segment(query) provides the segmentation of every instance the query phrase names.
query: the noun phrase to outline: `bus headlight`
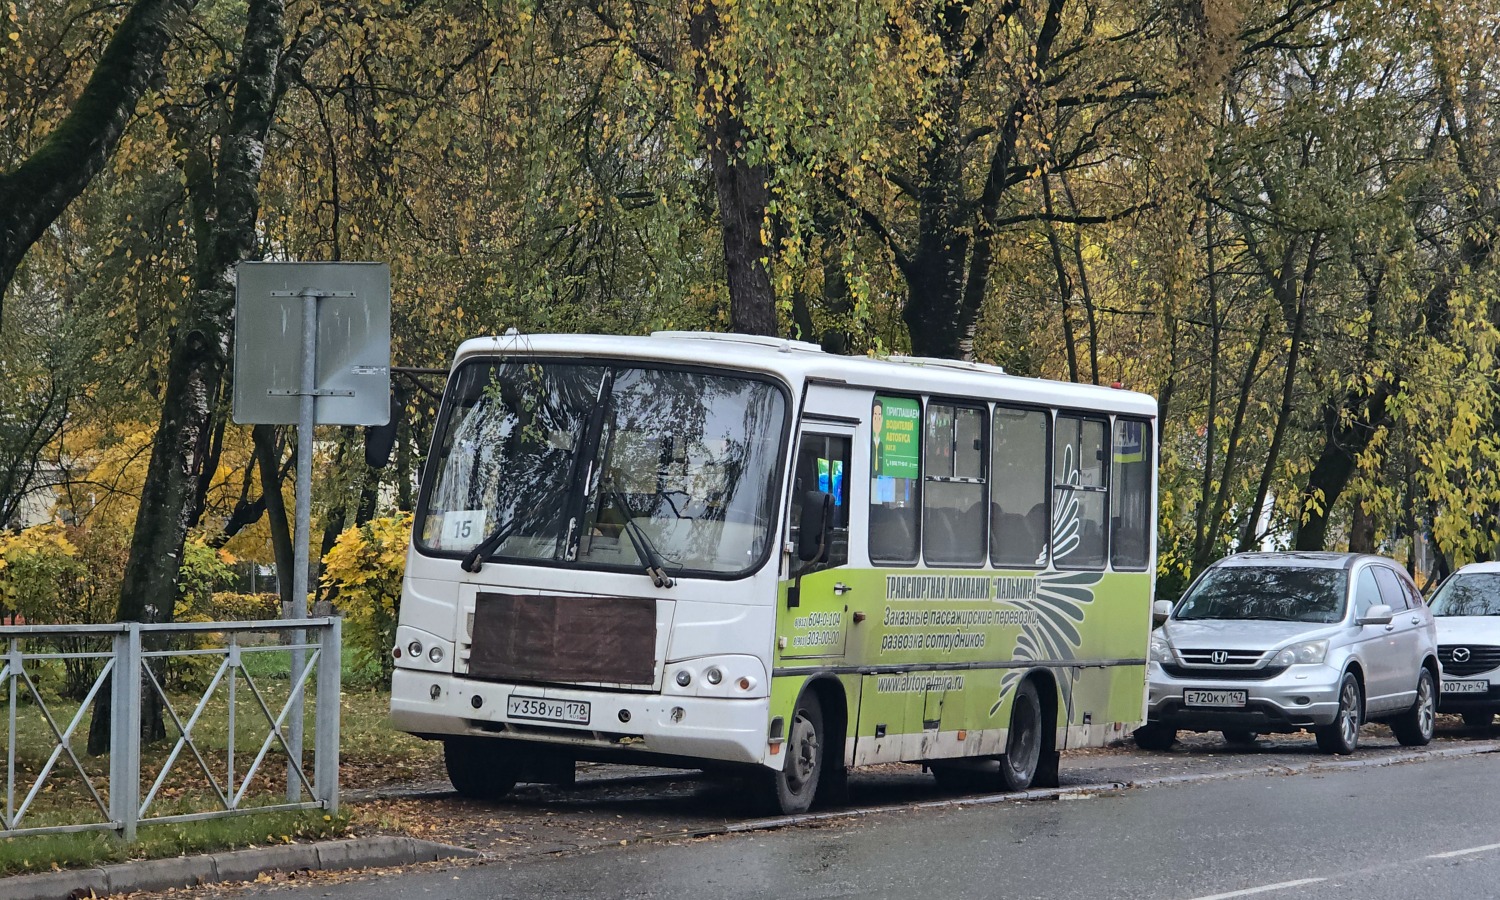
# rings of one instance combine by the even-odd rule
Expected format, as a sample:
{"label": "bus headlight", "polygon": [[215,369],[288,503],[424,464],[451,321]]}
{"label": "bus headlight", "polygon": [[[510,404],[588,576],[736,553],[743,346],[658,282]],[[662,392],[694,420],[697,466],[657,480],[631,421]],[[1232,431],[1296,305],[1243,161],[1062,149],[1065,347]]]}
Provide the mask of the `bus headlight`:
{"label": "bus headlight", "polygon": [[394,654],[397,666],[402,668],[452,674],[456,648],[452,642],[429,632],[409,626],[398,626]]}
{"label": "bus headlight", "polygon": [[668,667],[668,676],[664,690],[665,694],[734,699],[760,698],[766,696],[767,675],[765,665],[756,657],[745,655],[726,655],[673,661]]}

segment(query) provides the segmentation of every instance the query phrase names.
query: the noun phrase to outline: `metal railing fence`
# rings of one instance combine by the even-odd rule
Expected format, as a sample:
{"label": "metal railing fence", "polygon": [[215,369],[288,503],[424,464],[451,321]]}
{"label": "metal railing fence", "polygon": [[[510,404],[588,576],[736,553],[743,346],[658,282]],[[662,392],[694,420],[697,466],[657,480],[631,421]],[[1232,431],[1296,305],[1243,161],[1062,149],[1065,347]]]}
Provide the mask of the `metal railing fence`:
{"label": "metal railing fence", "polygon": [[[85,831],[112,831],[132,842],[141,824],[191,821],[279,810],[338,809],[341,619],[329,617],[275,621],[55,626],[0,626],[0,682],[7,706],[5,793],[0,837]],[[110,690],[108,771],[86,765],[81,732],[103,690]],[[49,810],[49,817],[71,821],[29,825],[39,798],[52,791],[65,774],[82,777],[82,795],[64,811]],[[89,684],[75,713],[66,717],[67,701],[38,687],[39,675],[60,665],[71,667],[75,692]],[[171,666],[198,665],[198,684],[212,665],[206,688],[170,692],[162,674]],[[160,704],[167,740],[143,746],[142,703],[146,697]],[[207,709],[224,710],[224,758],[218,760],[202,734]],[[173,775],[198,779],[198,793],[176,790],[172,803],[208,807],[166,812],[167,786]],[[314,742],[310,775],[301,752],[303,704],[314,707]],[[269,791],[267,760],[279,752],[286,760],[285,790]],[[23,771],[21,751],[47,753],[35,772]],[[237,740],[255,741],[265,732],[247,767],[236,768],[249,751],[238,751]],[[163,751],[159,768],[143,767],[143,753]],[[268,680],[286,678],[286,693],[267,691]],[[99,666],[91,681],[76,674]]]}

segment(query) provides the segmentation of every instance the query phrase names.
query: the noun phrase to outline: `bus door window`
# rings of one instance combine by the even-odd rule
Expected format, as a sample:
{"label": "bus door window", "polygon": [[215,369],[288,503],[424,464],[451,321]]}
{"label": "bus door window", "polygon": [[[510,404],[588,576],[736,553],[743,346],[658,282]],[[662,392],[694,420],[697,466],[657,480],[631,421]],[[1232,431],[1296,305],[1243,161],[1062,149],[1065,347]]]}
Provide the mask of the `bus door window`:
{"label": "bus door window", "polygon": [[811,433],[802,435],[793,477],[788,536],[793,547],[798,546],[803,503],[807,493],[816,491],[833,495],[833,513],[826,561],[819,560],[803,561],[793,553],[790,574],[794,577],[845,565],[848,561],[849,492],[847,475],[850,468],[851,442],[848,437]]}
{"label": "bus door window", "polygon": [[1116,420],[1112,447],[1111,498],[1111,561],[1113,569],[1142,571],[1147,566],[1152,512],[1151,490],[1154,455],[1151,426],[1147,421],[1121,418]]}
{"label": "bus door window", "polygon": [[990,506],[991,526],[990,551],[992,564],[997,568],[1034,568],[1046,565],[1050,525],[1047,505],[1048,461],[1048,414],[1043,410],[1014,408],[997,405],[994,410],[990,486]]}
{"label": "bus door window", "polygon": [[986,469],[985,436],[985,409],[930,401],[926,410],[924,442],[924,502],[923,555],[927,565],[983,565],[986,551],[985,479]]}
{"label": "bus door window", "polygon": [[871,477],[868,547],[870,560],[878,564],[912,564],[917,561],[918,549],[921,479],[921,407],[919,399],[876,395],[874,399],[871,414]]}
{"label": "bus door window", "polygon": [[1054,506],[1053,510],[1054,560],[1059,569],[1101,569],[1105,566],[1107,537],[1105,526],[1107,491],[1106,423],[1102,420],[1059,414],[1056,420],[1053,462]]}

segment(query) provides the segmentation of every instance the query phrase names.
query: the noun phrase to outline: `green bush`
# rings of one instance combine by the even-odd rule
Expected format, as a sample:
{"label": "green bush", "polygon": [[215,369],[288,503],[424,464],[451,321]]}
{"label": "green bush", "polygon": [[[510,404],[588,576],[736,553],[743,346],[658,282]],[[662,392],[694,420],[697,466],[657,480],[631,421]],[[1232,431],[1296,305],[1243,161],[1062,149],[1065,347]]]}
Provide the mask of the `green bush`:
{"label": "green bush", "polygon": [[345,618],[345,641],[353,651],[353,664],[348,679],[353,686],[388,684],[393,667],[390,650],[394,644],[404,566],[412,523],[412,514],[403,512],[393,516],[380,518],[344,531],[323,560],[323,583],[337,592],[335,601]]}
{"label": "green bush", "polygon": [[[124,537],[104,531],[48,524],[9,533],[0,532],[0,606],[23,617],[28,624],[86,624],[113,621],[127,548]],[[82,699],[92,685],[102,664],[98,658],[64,658],[58,665],[43,664],[36,669],[44,681],[60,671],[62,682],[58,692],[72,699]],[[59,652],[74,654],[96,649],[97,639],[58,637],[49,639]]]}

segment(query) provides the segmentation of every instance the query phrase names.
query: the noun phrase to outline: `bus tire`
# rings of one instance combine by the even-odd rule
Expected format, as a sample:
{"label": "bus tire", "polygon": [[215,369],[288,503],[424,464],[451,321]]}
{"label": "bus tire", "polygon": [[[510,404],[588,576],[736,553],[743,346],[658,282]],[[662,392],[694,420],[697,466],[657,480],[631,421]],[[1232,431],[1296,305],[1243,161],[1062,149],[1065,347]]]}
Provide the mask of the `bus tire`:
{"label": "bus tire", "polygon": [[479,800],[496,800],[508,794],[517,783],[514,762],[504,748],[495,741],[481,738],[450,737],[444,740],[444,761],[449,779],[457,793],[464,798]]}
{"label": "bus tire", "polygon": [[999,771],[1002,789],[1020,792],[1029,788],[1037,774],[1042,754],[1043,728],[1040,698],[1032,681],[1027,679],[1018,686],[1013,702],[1005,753],[999,757]]}
{"label": "bus tire", "polygon": [[826,738],[820,702],[814,692],[808,690],[799,699],[793,714],[785,745],[783,770],[769,772],[763,794],[769,812],[774,815],[791,815],[806,812],[812,806],[824,768],[826,756],[823,745]]}

